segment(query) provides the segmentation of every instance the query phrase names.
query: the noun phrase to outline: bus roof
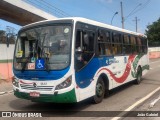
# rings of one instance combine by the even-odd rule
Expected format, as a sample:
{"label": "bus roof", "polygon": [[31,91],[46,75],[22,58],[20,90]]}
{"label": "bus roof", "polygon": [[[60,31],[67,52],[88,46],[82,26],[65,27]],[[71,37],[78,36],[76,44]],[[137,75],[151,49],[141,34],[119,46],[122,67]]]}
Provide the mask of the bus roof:
{"label": "bus roof", "polygon": [[64,20],[72,20],[76,22],[83,22],[84,23],[93,25],[101,27],[106,28],[117,31],[126,33],[135,35],[140,36],[147,37],[143,34],[135,32],[125,29],[124,29],[117,27],[107,24],[99,22],[85,18],[79,17],[69,17],[65,18],[59,18],[52,20],[46,20],[40,21],[26,25],[25,27],[24,25],[22,29],[30,26],[42,23],[42,24],[47,22],[56,21],[61,20],[59,21]]}

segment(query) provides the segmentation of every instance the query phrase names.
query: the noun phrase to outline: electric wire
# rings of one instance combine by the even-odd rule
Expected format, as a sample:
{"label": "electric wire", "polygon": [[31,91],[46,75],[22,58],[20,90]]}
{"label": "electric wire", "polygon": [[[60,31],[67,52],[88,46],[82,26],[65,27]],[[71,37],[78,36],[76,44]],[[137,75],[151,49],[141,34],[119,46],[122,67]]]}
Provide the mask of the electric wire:
{"label": "electric wire", "polygon": [[[60,17],[65,17],[63,15],[59,14],[57,13],[59,12],[57,12],[53,11],[55,12],[51,11],[50,11],[47,9],[45,9],[49,7],[44,7],[47,5],[43,5],[42,3],[42,5],[35,3],[36,0],[35,1],[29,0],[25,0],[35,6],[40,8],[41,9],[45,10],[45,11],[55,15],[55,16]],[[38,1],[38,3],[39,3],[39,2]]]}
{"label": "electric wire", "polygon": [[56,7],[54,6],[56,5],[50,4],[47,2],[43,0],[40,0],[43,2],[52,7],[56,9],[63,14],[67,16],[71,16],[71,15],[63,11]]}
{"label": "electric wire", "polygon": [[133,13],[134,14],[145,8],[151,1],[152,0],[148,0],[144,5]]}
{"label": "electric wire", "polygon": [[[143,9],[151,2],[151,0],[148,0],[143,5],[140,3],[129,15],[125,17],[125,20],[127,20],[127,18],[135,14],[136,13]],[[142,5],[139,9],[137,9],[140,6],[140,4]],[[136,9],[137,9],[137,10]]]}
{"label": "electric wire", "polygon": [[125,20],[132,15],[133,15],[134,11],[140,6],[143,5],[141,3],[137,5],[128,15],[124,18]]}
{"label": "electric wire", "polygon": [[[53,5],[48,3],[48,2],[41,0],[33,0],[35,1],[29,0],[24,0],[26,1],[40,8],[41,8],[47,12],[48,12],[55,15],[55,16],[60,17],[66,17],[71,16],[69,14],[61,10]],[[45,9],[48,8],[50,9]]]}
{"label": "electric wire", "polygon": [[[34,0],[45,6],[49,9],[47,9],[51,14],[53,11],[54,14],[59,16],[60,17],[66,17],[66,15],[60,12],[56,9],[54,9],[51,7],[43,3],[40,3],[43,1],[38,0]],[[50,10],[51,10],[51,11],[50,12]]]}

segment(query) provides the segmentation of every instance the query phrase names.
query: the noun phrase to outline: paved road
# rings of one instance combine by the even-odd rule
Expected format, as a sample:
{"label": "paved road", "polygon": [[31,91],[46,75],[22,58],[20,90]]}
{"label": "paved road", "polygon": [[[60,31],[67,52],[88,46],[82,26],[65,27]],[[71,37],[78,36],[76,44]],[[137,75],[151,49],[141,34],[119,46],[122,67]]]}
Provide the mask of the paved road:
{"label": "paved road", "polygon": [[[153,91],[160,86],[160,59],[150,60],[150,68],[151,68],[148,74],[143,77],[143,80],[140,85],[130,84],[128,84],[118,89],[112,90],[110,96],[104,99],[102,103],[98,104],[91,104],[89,100],[84,101],[80,103],[74,104],[61,104],[41,103],[34,103],[30,101],[26,100],[19,99],[17,98],[12,94],[1,95],[0,98],[0,111],[34,111],[32,110],[39,111],[52,111],[47,113],[49,114],[47,115],[54,115],[53,111],[65,111],[72,110],[77,111],[123,111],[141,99],[148,94]],[[145,101],[146,104],[142,105],[139,107],[137,106],[136,110],[145,110],[148,103],[156,98],[157,96],[153,95],[148,101]],[[100,120],[107,119],[111,119],[111,117],[109,118],[95,117],[87,117],[87,119],[94,120],[98,119]],[[63,120],[64,119],[63,115],[62,117],[57,117],[53,118],[49,117],[44,119],[50,120],[51,119]],[[65,119],[74,120],[76,119],[73,117],[65,117]],[[62,112],[57,112],[56,114],[60,116]],[[81,117],[77,117],[78,120],[83,119],[85,119]],[[78,112],[74,112],[71,114],[78,114]],[[159,107],[154,109],[158,110],[160,110]],[[160,106],[160,102],[156,103]],[[34,118],[39,120],[41,118]],[[158,95],[160,91],[156,93]],[[97,113],[96,112],[93,114],[95,115]],[[127,120],[127,119],[128,118],[124,119]]]}

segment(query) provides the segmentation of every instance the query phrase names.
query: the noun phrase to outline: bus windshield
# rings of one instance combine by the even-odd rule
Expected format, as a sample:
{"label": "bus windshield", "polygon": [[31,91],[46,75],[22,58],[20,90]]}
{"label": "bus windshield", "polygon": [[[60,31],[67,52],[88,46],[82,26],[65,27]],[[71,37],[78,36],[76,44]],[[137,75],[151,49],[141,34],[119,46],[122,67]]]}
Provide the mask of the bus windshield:
{"label": "bus windshield", "polygon": [[[52,70],[58,70],[66,68],[69,64],[70,63],[70,59],[71,31],[71,26],[67,25],[53,25],[55,26],[50,26],[38,27],[30,29],[20,31],[18,36],[18,40],[17,40],[14,58],[14,68],[20,70],[43,70],[47,69]],[[38,62],[42,64],[38,66]]]}

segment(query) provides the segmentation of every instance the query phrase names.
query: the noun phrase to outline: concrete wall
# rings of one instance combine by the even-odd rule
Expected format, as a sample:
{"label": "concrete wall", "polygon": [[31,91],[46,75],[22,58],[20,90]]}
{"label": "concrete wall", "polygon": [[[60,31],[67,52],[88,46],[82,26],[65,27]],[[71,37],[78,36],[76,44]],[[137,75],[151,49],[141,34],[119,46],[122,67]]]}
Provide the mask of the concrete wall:
{"label": "concrete wall", "polygon": [[149,57],[150,59],[155,58],[160,58],[160,47],[152,47],[148,49],[149,53]]}
{"label": "concrete wall", "polygon": [[0,80],[11,80],[12,75],[13,77],[12,70],[12,62],[14,50],[14,45],[11,44],[8,49],[6,45],[7,44],[0,44]]}
{"label": "concrete wall", "polygon": [[3,59],[3,62],[5,60],[9,60],[13,59],[14,47],[16,45],[10,44],[11,45],[7,48],[6,44],[0,44],[0,63]]}

